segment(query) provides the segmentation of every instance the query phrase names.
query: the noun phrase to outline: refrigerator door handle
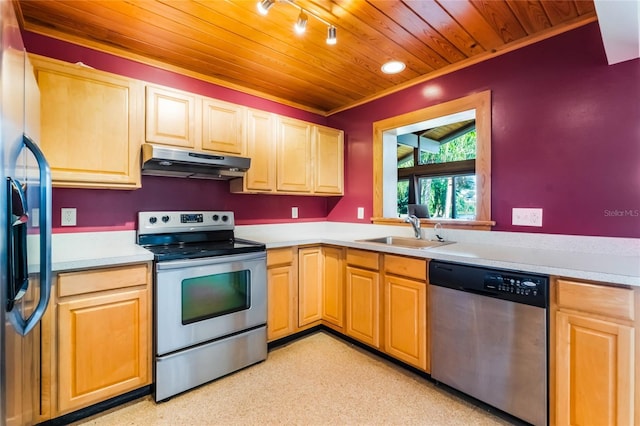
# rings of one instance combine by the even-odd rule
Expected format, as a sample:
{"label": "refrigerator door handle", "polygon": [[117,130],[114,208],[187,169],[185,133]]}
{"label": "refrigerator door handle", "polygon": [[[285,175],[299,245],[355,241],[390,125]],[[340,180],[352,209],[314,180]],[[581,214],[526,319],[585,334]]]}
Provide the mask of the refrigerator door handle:
{"label": "refrigerator door handle", "polygon": [[52,206],[52,197],[51,174],[49,165],[43,153],[34,141],[24,133],[23,138],[24,144],[33,154],[39,166],[40,195],[39,193],[40,208],[39,227],[40,227],[39,264],[39,270],[40,298],[36,307],[30,316],[26,320],[14,310],[13,322],[16,327],[17,332],[23,335],[28,334],[37,324],[41,319],[45,312],[49,302],[51,290],[51,277],[52,273],[51,250],[51,240],[52,220],[51,216]]}
{"label": "refrigerator door handle", "polygon": [[28,211],[24,189],[21,183],[17,180],[7,177],[8,201],[8,215],[10,219],[8,226],[8,253],[9,257],[8,274],[8,288],[6,309],[8,313],[13,309],[15,302],[22,298],[27,291],[29,282],[28,278],[27,259],[27,233]]}

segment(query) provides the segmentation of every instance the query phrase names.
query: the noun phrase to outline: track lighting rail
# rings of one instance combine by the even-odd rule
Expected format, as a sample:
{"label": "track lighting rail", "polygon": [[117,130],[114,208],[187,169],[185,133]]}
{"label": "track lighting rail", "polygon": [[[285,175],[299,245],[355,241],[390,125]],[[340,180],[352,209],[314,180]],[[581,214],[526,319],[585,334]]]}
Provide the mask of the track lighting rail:
{"label": "track lighting rail", "polygon": [[300,34],[305,32],[308,19],[308,15],[328,26],[326,43],[329,45],[335,45],[337,42],[337,30],[335,26],[311,11],[302,7],[293,0],[258,0],[257,7],[260,14],[267,15],[269,10],[276,2],[285,3],[290,5],[298,9],[300,13],[294,26],[295,31]]}

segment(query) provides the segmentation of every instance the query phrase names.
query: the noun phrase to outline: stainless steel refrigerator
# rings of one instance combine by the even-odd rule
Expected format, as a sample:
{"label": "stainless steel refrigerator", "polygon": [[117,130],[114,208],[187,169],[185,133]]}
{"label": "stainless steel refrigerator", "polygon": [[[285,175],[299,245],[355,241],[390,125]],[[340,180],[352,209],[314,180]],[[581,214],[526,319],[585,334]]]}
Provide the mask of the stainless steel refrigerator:
{"label": "stainless steel refrigerator", "polygon": [[0,117],[0,263],[0,389],[0,425],[28,425],[37,421],[39,408],[40,350],[40,320],[46,309],[50,293],[51,271],[51,181],[49,167],[37,144],[39,137],[39,94],[37,84],[23,45],[12,2],[8,0],[0,0],[1,20]]}

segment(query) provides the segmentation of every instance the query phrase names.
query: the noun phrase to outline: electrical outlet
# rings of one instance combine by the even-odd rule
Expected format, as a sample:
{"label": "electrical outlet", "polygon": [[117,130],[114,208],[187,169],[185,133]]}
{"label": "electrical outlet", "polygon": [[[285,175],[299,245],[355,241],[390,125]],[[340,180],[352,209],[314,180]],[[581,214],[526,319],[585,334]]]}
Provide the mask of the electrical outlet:
{"label": "electrical outlet", "polygon": [[35,228],[39,227],[39,208],[33,208],[31,211],[31,217],[30,215],[31,225],[34,229]]}
{"label": "electrical outlet", "polygon": [[357,219],[364,219],[364,208],[362,207],[358,207],[357,210]]}
{"label": "electrical outlet", "polygon": [[539,208],[512,208],[512,225],[529,226],[542,227],[542,221],[543,209]]}
{"label": "electrical outlet", "polygon": [[292,207],[291,216],[293,219],[298,218],[298,207]]}
{"label": "electrical outlet", "polygon": [[61,226],[76,226],[76,208],[61,208]]}

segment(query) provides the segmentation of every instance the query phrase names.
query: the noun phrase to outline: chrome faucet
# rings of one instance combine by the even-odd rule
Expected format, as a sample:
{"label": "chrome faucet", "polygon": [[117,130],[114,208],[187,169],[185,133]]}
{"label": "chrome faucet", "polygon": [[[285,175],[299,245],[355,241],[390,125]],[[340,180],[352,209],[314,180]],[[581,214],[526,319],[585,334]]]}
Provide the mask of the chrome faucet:
{"label": "chrome faucet", "polygon": [[405,222],[407,222],[411,224],[413,228],[415,236],[418,240],[422,238],[420,228],[420,220],[417,216],[413,215],[409,215],[405,220]]}
{"label": "chrome faucet", "polygon": [[434,226],[434,234],[436,238],[439,242],[444,242],[445,240],[443,236],[440,234],[443,234],[443,230],[442,225],[441,223],[436,223]]}

